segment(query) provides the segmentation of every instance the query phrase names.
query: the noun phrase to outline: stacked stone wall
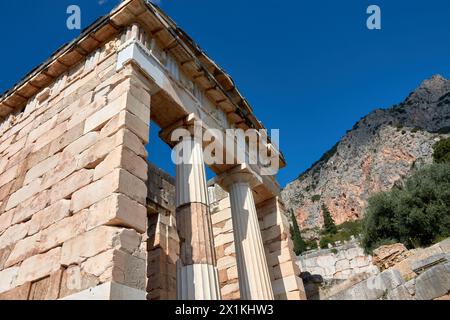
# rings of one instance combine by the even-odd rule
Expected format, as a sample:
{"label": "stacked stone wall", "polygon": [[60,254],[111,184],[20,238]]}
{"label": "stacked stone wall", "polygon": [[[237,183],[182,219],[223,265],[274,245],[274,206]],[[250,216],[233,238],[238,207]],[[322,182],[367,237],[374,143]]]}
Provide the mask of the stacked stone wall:
{"label": "stacked stone wall", "polygon": [[[39,94],[28,102],[24,109],[6,117],[0,124],[0,299],[58,299],[73,296],[86,289],[109,283],[101,288],[124,288],[134,293],[146,292],[146,251],[142,240],[147,228],[146,197],[147,166],[145,144],[149,141],[150,97],[147,81],[129,64],[120,71],[116,71],[116,39],[112,39],[81,63],[56,79],[50,87],[42,89]],[[104,292],[105,298],[111,298],[111,292]]]}
{"label": "stacked stone wall", "polygon": [[217,266],[219,274],[219,281],[221,289],[222,298],[225,300],[236,300],[240,299],[238,276],[236,257],[236,252],[234,242],[232,219],[231,210],[230,199],[226,193],[220,193],[211,207],[213,230],[215,241],[215,246],[217,261]]}
{"label": "stacked stone wall", "polygon": [[333,280],[345,280],[362,273],[366,273],[371,275],[375,275],[379,273],[378,269],[373,263],[372,256],[365,254],[363,249],[361,247],[358,240],[354,240],[342,245],[341,245],[331,249],[315,250],[302,255],[297,258],[297,262],[302,272],[306,272],[313,276],[320,276],[324,281]]}
{"label": "stacked stone wall", "polygon": [[305,300],[306,298],[304,287],[300,275],[300,270],[296,263],[296,259],[290,234],[290,227],[286,211],[280,199],[275,197],[257,205],[257,209],[262,236],[265,249],[266,257],[271,277],[273,291],[276,300]]}
{"label": "stacked stone wall", "polygon": [[157,168],[149,164],[148,199],[148,203],[149,221],[147,251],[148,249],[148,263],[147,272],[148,280],[147,291],[149,300],[176,300],[177,296],[177,288],[176,281],[177,273],[176,268],[179,257],[180,249],[175,216],[175,183],[174,179]]}

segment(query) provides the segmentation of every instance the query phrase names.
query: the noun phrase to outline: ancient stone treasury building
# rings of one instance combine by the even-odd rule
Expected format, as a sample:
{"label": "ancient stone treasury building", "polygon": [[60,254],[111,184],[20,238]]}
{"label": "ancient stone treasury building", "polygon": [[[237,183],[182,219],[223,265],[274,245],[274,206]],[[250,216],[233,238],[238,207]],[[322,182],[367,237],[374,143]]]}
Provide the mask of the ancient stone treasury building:
{"label": "ancient stone treasury building", "polygon": [[[144,0],[127,0],[87,29],[75,40],[61,49],[0,98],[0,299],[187,299],[225,300],[248,299],[305,299],[304,290],[289,234],[289,223],[279,196],[280,189],[274,175],[266,174],[266,163],[252,161],[247,149],[242,161],[237,160],[242,142],[232,139],[217,145],[211,155],[223,154],[227,161],[210,163],[204,158],[214,139],[197,139],[195,131],[205,134],[212,129],[225,135],[228,129],[259,130],[264,129],[230,78],[180,29],[160,9]],[[161,128],[160,138],[176,151],[176,177],[171,177],[147,162],[148,151],[158,153],[149,142],[151,120]],[[269,155],[275,155],[280,169],[286,164],[269,137],[262,137]],[[207,183],[205,171],[206,164],[217,175]],[[185,133],[174,141],[173,136],[181,129]]]}

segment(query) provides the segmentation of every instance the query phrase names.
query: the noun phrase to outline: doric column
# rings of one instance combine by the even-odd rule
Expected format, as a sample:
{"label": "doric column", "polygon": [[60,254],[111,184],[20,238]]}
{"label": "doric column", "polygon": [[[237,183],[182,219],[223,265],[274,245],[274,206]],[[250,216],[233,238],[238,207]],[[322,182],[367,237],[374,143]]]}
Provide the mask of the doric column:
{"label": "doric column", "polygon": [[190,137],[184,137],[178,146],[178,159],[176,168],[177,224],[180,240],[180,263],[178,267],[177,290],[179,300],[220,300],[220,291],[214,246],[214,242],[207,190],[205,168],[203,158],[203,152],[201,143]]}
{"label": "doric column", "polygon": [[241,299],[246,300],[273,300],[274,298],[269,271],[266,258],[254,200],[251,185],[253,185],[255,180],[253,173],[243,172],[233,172],[224,175],[219,179],[220,183],[230,194],[232,217],[239,281],[241,295]]}

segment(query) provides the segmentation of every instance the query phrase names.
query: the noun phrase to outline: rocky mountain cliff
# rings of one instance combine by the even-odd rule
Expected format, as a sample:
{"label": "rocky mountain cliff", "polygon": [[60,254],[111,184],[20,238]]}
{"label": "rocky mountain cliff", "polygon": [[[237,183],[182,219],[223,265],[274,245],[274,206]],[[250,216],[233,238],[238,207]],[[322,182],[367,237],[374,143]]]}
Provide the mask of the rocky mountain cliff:
{"label": "rocky mountain cliff", "polygon": [[388,109],[376,110],[362,119],[328,152],[320,160],[283,190],[282,197],[289,209],[293,208],[302,228],[313,229],[324,224],[321,209],[323,203],[327,206],[337,224],[350,220],[358,219],[363,216],[368,197],[378,192],[388,190],[417,167],[432,161],[433,145],[442,137],[450,133],[450,81],[440,76],[434,76],[430,79],[426,80],[400,104]]}

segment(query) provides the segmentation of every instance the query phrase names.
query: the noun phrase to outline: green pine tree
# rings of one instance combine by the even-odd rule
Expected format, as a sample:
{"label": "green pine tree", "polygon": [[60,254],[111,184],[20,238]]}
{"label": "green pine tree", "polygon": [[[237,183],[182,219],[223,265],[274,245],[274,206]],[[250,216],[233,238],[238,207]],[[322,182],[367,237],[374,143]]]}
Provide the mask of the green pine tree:
{"label": "green pine tree", "polygon": [[325,204],[323,206],[322,204],[322,209],[324,221],[324,229],[327,234],[336,234],[337,232],[337,228],[335,223],[331,215],[331,214]]}
{"label": "green pine tree", "polygon": [[306,244],[301,235],[301,232],[299,227],[293,210],[290,211],[291,215],[292,224],[291,227],[291,235],[294,246],[294,251],[296,255],[300,255],[301,254],[307,250]]}

